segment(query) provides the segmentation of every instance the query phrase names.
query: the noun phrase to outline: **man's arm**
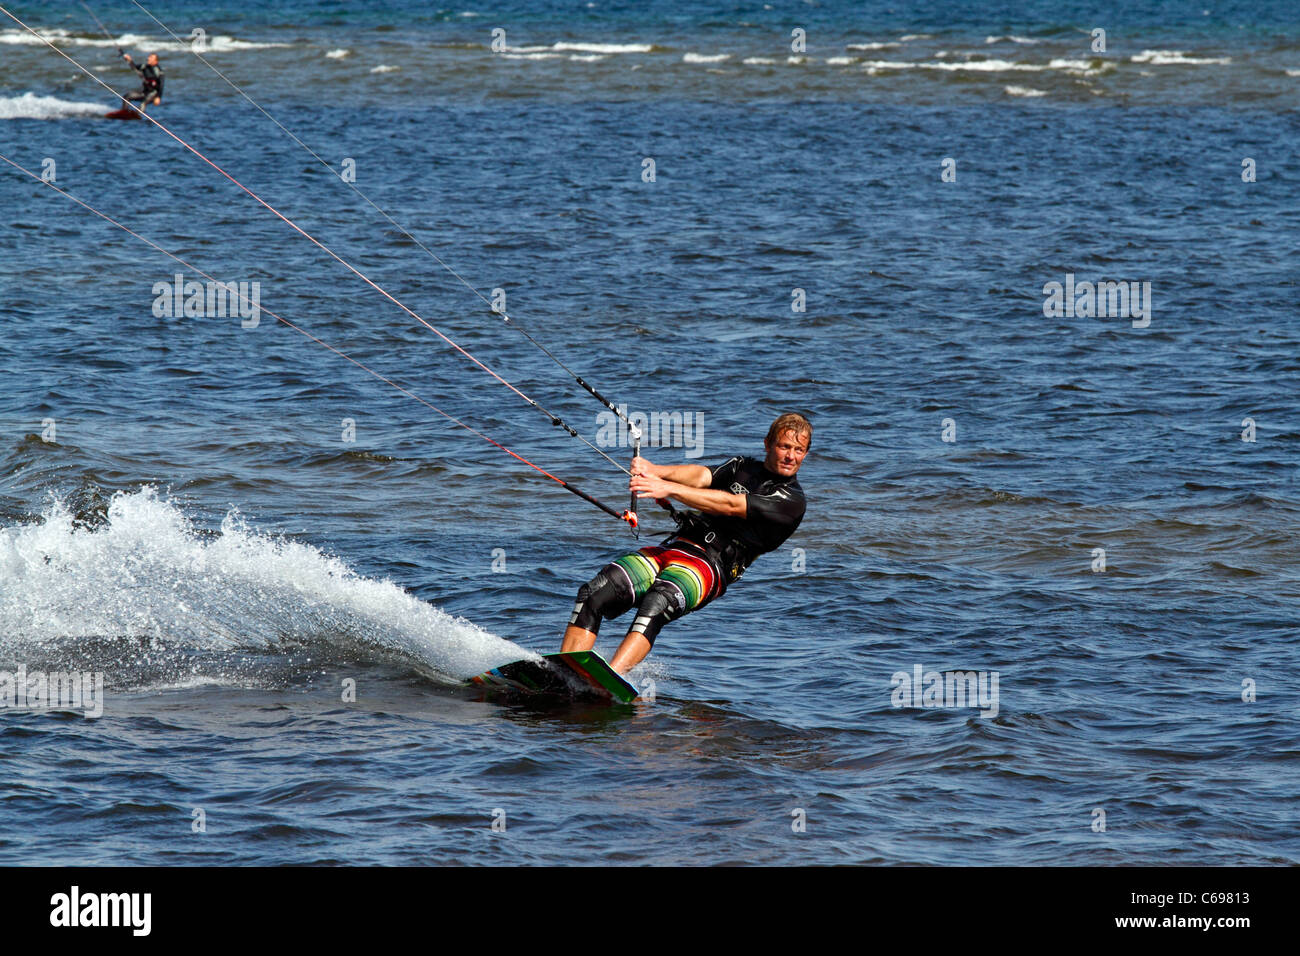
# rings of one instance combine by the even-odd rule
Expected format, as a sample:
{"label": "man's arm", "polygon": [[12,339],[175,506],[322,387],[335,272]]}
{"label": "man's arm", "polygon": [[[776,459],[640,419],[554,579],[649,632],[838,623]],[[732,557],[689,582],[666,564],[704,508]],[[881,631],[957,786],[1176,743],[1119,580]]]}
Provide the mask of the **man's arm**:
{"label": "man's arm", "polygon": [[641,457],[633,458],[631,469],[633,474],[643,474],[693,488],[709,488],[712,481],[712,471],[707,466],[690,464],[676,465],[656,465]]}
{"label": "man's arm", "polygon": [[[634,474],[630,483],[631,490],[641,498],[671,498],[698,511],[732,517],[744,518],[747,514],[747,495],[681,483],[647,474]],[[669,466],[688,469],[699,468],[711,477],[711,473],[705,466]]]}

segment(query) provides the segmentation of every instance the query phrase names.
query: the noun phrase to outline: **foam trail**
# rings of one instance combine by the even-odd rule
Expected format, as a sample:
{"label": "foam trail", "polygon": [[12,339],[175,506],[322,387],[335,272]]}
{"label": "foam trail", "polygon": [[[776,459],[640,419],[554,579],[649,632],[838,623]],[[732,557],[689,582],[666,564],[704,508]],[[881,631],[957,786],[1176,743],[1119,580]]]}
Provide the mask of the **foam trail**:
{"label": "foam trail", "polygon": [[64,100],[51,96],[42,96],[29,92],[17,97],[0,97],[0,120],[19,119],[52,119],[69,117],[102,116],[110,109],[115,109],[117,105],[107,106],[102,103],[76,102]]}
{"label": "foam trail", "polygon": [[523,649],[416,598],[390,582],[359,577],[341,561],[311,546],[250,531],[237,514],[227,516],[218,535],[199,533],[175,504],[148,488],[113,496],[104,523],[92,528],[79,524],[59,501],[51,505],[37,523],[0,527],[0,661],[41,662],[54,657],[84,670],[103,669],[112,684],[131,686],[169,684],[184,676],[206,676],[209,669],[246,683],[248,653],[261,662],[281,662],[270,670],[284,671],[285,657],[299,654],[313,662],[299,673],[336,661],[372,660],[398,663],[433,678],[456,682],[495,665],[533,655]]}

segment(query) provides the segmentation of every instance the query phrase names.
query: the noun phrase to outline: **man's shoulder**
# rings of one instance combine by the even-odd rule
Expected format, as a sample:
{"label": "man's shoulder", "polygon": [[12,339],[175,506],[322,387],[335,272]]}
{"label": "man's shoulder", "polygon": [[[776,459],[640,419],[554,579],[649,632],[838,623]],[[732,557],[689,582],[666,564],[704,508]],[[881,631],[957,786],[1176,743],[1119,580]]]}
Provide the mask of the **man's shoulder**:
{"label": "man's shoulder", "polygon": [[799,482],[794,478],[785,481],[773,482],[766,490],[766,494],[774,498],[788,501],[795,505],[802,511],[806,506],[806,496]]}
{"label": "man's shoulder", "polygon": [[796,477],[783,478],[767,471],[764,459],[745,456],[735,459],[742,463],[738,469],[738,477],[745,476],[753,494],[776,499],[797,502],[802,506],[807,499]]}
{"label": "man's shoulder", "polygon": [[743,456],[734,456],[719,464],[710,468],[711,475],[714,482],[718,481],[721,476],[728,475],[735,475],[744,464],[746,460]]}
{"label": "man's shoulder", "polygon": [[722,479],[728,481],[735,485],[751,484],[753,477],[762,473],[762,460],[742,455],[738,455],[730,458],[712,469],[713,478],[715,483]]}

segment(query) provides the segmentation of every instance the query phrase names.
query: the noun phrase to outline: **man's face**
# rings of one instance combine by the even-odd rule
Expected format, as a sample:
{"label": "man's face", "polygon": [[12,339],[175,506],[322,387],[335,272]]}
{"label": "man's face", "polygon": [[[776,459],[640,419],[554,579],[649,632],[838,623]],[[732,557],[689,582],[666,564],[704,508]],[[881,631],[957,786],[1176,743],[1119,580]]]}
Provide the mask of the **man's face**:
{"label": "man's face", "polygon": [[157,54],[150,54],[147,59],[147,64],[152,66],[156,66],[159,62]]}
{"label": "man's face", "polygon": [[785,430],[773,441],[765,444],[766,453],[765,466],[769,471],[784,477],[790,477],[796,475],[809,448],[809,436],[805,434],[798,434],[792,430]]}

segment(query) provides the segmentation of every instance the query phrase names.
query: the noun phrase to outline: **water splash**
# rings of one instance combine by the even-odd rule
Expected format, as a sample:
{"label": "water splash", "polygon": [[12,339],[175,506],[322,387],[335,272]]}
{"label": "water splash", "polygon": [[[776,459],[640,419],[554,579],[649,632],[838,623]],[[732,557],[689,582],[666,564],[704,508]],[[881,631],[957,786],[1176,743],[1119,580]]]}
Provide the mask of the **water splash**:
{"label": "water splash", "polygon": [[52,119],[72,117],[103,116],[108,109],[117,107],[107,107],[102,103],[80,102],[66,100],[53,96],[38,95],[28,92],[16,97],[0,97],[0,120],[23,119]]}
{"label": "water splash", "polygon": [[331,662],[363,660],[399,664],[438,681],[458,681],[493,666],[532,655],[524,649],[419,600],[391,582],[360,577],[342,561],[310,545],[253,531],[237,512],[226,516],[218,533],[195,528],[178,504],[149,487],[113,495],[101,519],[87,522],[56,499],[35,523],[0,527],[0,661],[83,670],[104,670],[116,687],[160,686],[197,678],[244,683],[279,682]]}

